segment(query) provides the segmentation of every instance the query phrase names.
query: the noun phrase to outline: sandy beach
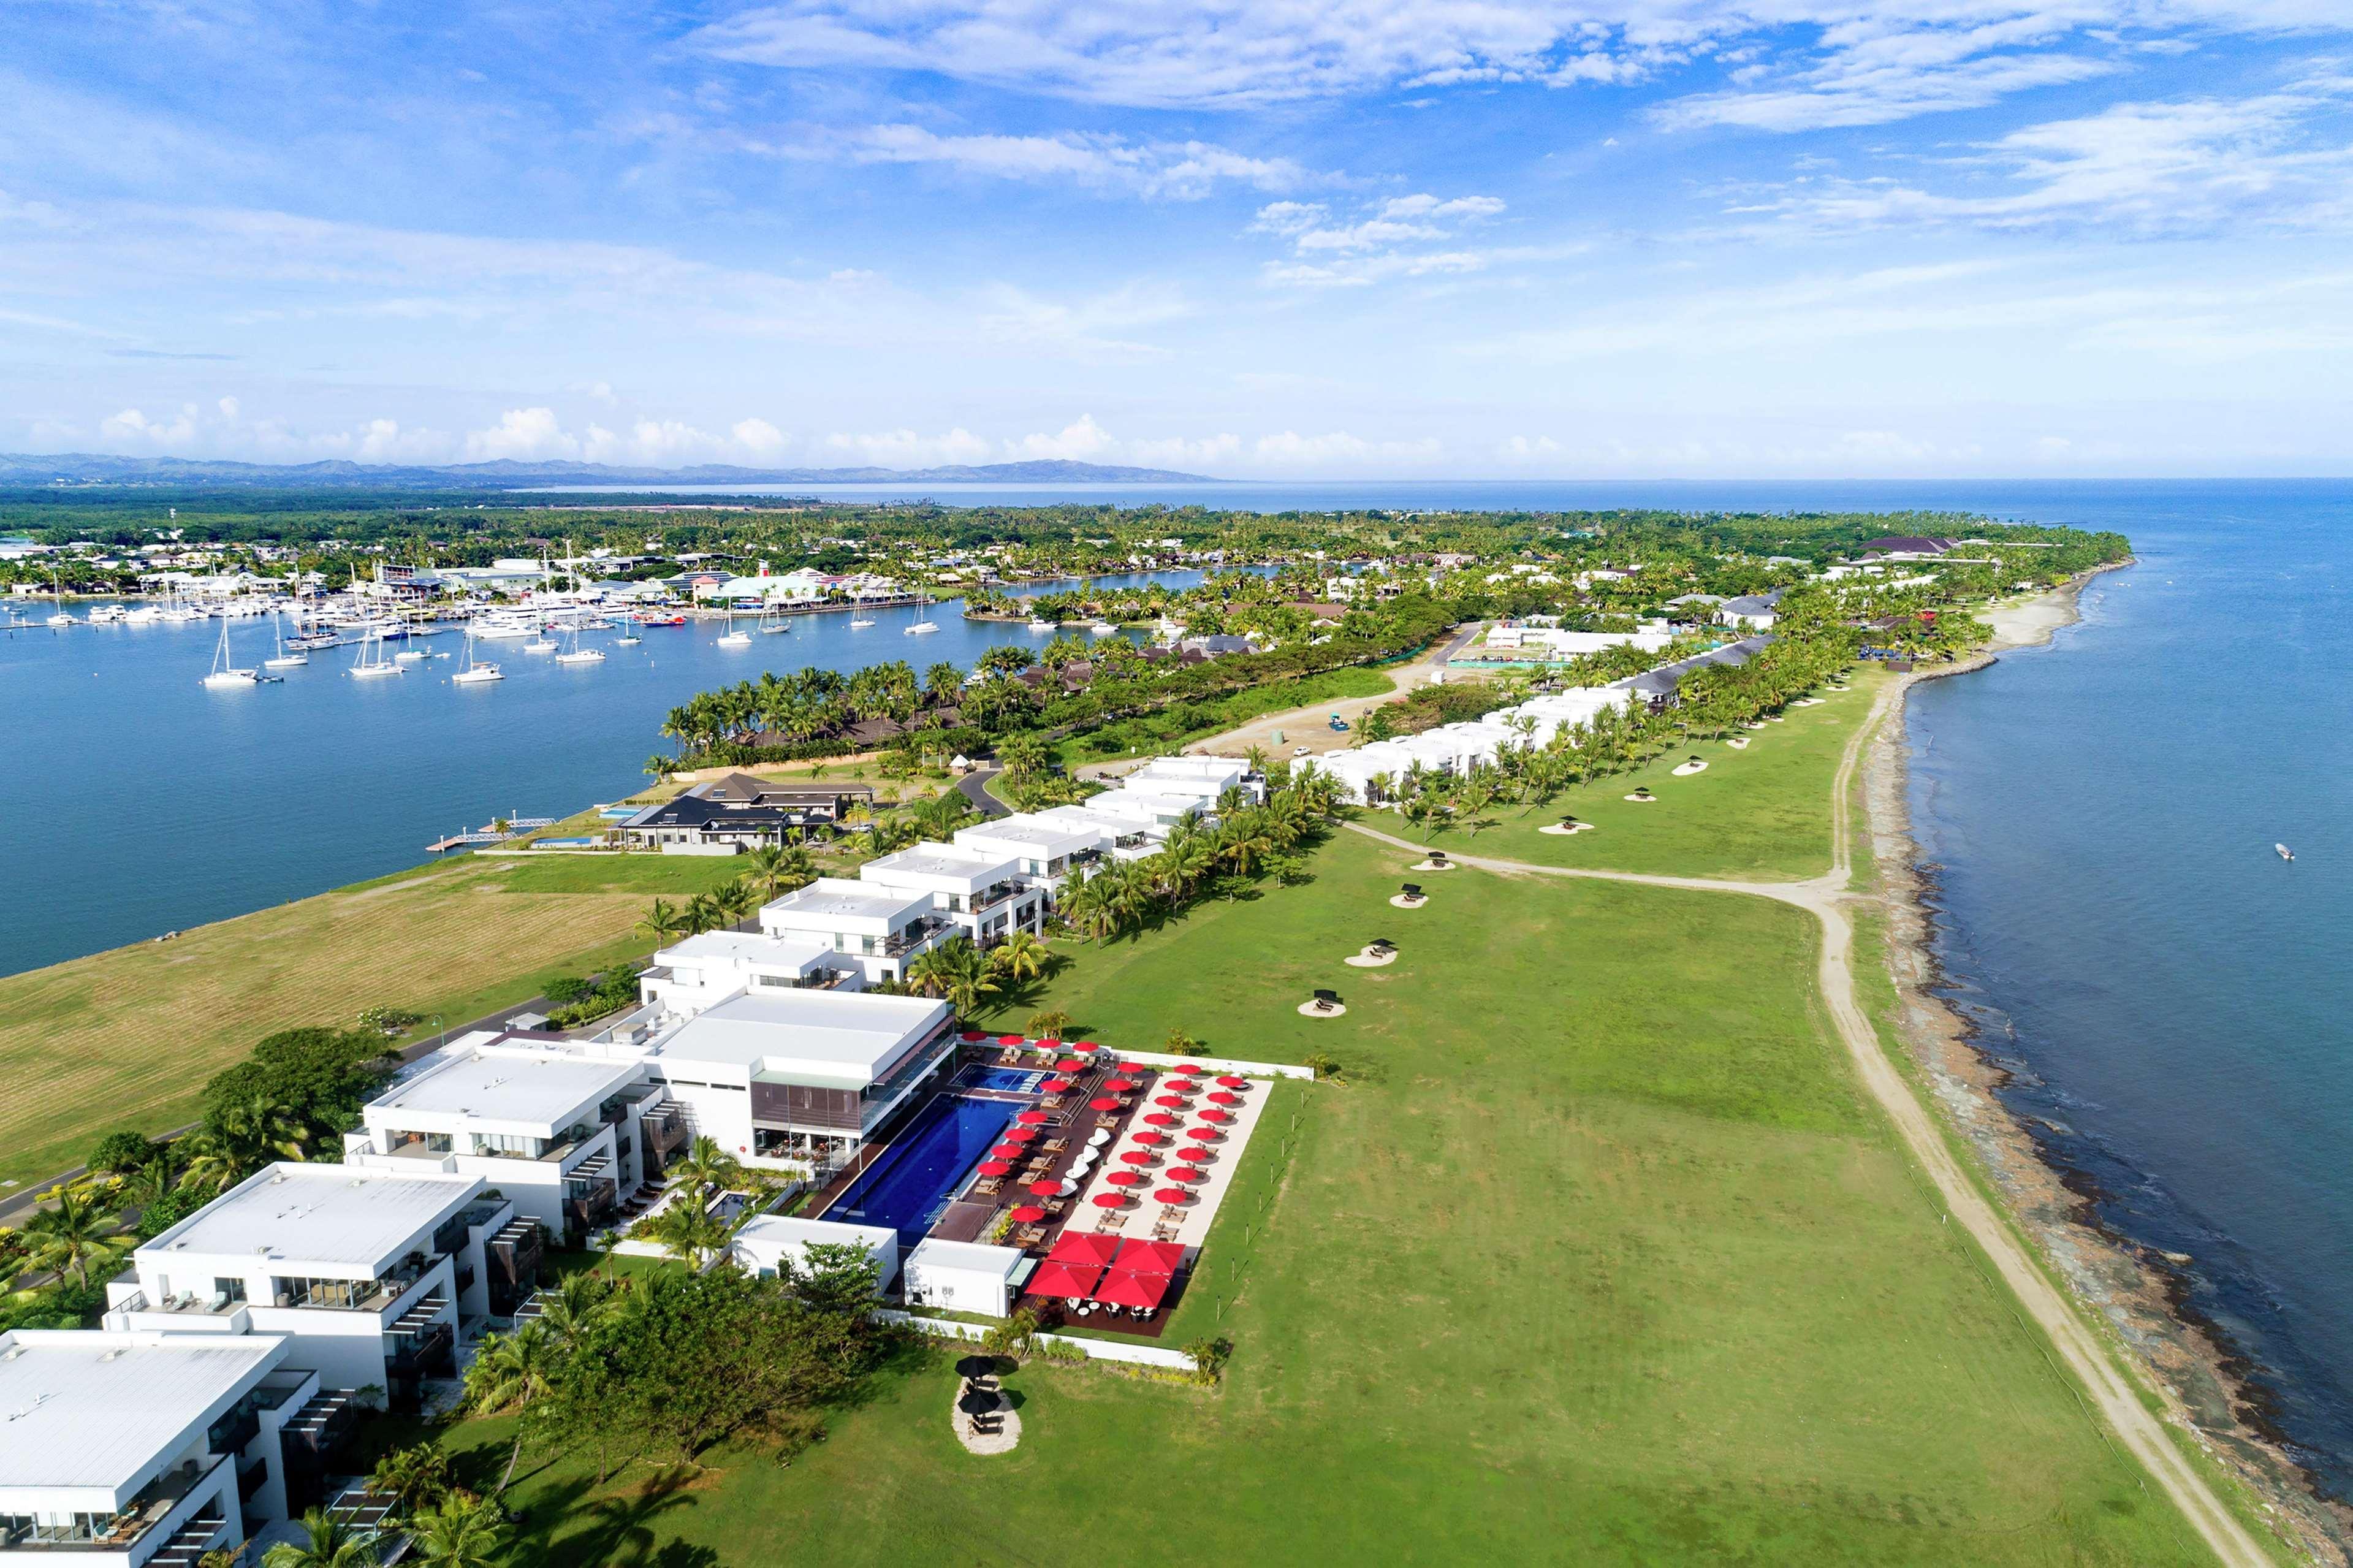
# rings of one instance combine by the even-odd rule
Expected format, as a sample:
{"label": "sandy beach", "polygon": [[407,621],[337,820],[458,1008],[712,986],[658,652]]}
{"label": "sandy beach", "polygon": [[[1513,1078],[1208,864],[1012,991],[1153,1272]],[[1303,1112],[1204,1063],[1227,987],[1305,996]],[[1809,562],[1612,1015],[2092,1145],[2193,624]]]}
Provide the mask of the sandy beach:
{"label": "sandy beach", "polygon": [[[2168,1260],[2102,1226],[2089,1200],[2073,1189],[1998,1095],[2006,1076],[1978,1047],[1967,1020],[1935,993],[1942,980],[1934,954],[1935,873],[1922,864],[1908,813],[1903,694],[1899,693],[1890,721],[1867,747],[1862,789],[1878,882],[1862,892],[1881,906],[1888,926],[1888,959],[1898,998],[1896,1025],[1933,1100],[1976,1155],[1980,1169],[2037,1251],[2111,1335],[2118,1350],[2141,1362],[2168,1397],[2168,1416],[2260,1498],[2270,1517],[2317,1563],[2353,1563],[2353,1512],[2318,1495],[2249,1396],[2237,1356],[2208,1326],[2188,1316]],[[2001,604],[1978,617],[1994,628],[1994,638],[1976,658],[1905,677],[1905,684],[1981,670],[2003,651],[2047,646],[2056,631],[2079,620],[2078,599],[2090,573],[2057,588]]]}

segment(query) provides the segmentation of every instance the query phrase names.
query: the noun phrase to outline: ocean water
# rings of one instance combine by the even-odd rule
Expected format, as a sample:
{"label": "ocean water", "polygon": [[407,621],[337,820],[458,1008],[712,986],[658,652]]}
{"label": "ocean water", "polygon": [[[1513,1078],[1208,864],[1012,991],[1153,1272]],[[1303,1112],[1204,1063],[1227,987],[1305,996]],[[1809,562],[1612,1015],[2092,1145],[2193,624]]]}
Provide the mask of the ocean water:
{"label": "ocean water", "polygon": [[[2353,484],[2345,482],[1496,483],[915,488],[941,501],[1337,508],[1950,509],[2126,532],[2141,564],[2094,580],[2081,624],[1977,673],[1917,688],[1909,709],[1914,819],[1939,886],[1939,953],[1959,1001],[2014,1076],[2009,1097],[2042,1126],[2049,1152],[2086,1174],[2107,1221],[2158,1247],[2189,1255],[2189,1298],[2251,1357],[2272,1418],[2327,1485],[2353,1496],[2353,972],[2346,962],[2353,744],[2339,645],[2353,619]],[[364,686],[336,676],[332,653],[280,687],[219,694],[197,688],[213,627],[0,635],[0,973],[21,969],[415,863],[427,839],[511,811],[553,815],[634,789],[661,714],[691,692],[765,668],[971,658],[1021,629],[966,627],[943,604],[936,637],[902,638],[902,610],[865,633],[820,617],[736,654],[712,646],[712,627],[660,631],[586,672],[501,649],[510,681],[474,692],[446,685],[446,669]],[[825,487],[846,499],[878,499],[895,487]]]}

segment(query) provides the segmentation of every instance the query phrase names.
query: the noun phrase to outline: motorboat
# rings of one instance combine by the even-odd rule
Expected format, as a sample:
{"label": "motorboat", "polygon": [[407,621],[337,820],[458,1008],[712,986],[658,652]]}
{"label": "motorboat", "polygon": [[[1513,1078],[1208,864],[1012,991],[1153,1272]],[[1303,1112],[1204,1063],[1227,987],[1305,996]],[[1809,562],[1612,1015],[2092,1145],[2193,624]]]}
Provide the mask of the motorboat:
{"label": "motorboat", "polygon": [[1057,622],[1033,616],[1026,623],[1028,630],[1034,634],[1051,633],[1057,630]]}
{"label": "motorboat", "polygon": [[2293,862],[2295,858],[2294,853],[2284,843],[2275,843],[2274,847],[2276,853],[2285,862]]}
{"label": "motorboat", "polygon": [[470,624],[471,633],[485,640],[505,640],[534,637],[540,632],[540,625],[536,619],[509,614],[491,614],[475,618]]}
{"label": "motorboat", "polygon": [[862,617],[854,615],[852,620],[849,623],[849,628],[853,630],[871,628],[876,624],[875,620],[871,618]]}
{"label": "motorboat", "polygon": [[228,622],[224,619],[211,670],[201,681],[205,686],[214,688],[250,686],[258,683],[259,673],[255,669],[235,667],[232,663],[228,640]]}
{"label": "motorboat", "polygon": [[88,623],[92,625],[110,624],[124,620],[126,617],[125,608],[119,604],[108,604],[94,607],[88,616]]}
{"label": "motorboat", "polygon": [[1119,629],[1114,624],[1107,621],[1098,621],[1092,624],[1089,630],[1097,637],[1115,634]]}
{"label": "motorboat", "polygon": [[522,644],[522,652],[535,653],[552,652],[555,651],[558,645],[554,641],[541,634]]}

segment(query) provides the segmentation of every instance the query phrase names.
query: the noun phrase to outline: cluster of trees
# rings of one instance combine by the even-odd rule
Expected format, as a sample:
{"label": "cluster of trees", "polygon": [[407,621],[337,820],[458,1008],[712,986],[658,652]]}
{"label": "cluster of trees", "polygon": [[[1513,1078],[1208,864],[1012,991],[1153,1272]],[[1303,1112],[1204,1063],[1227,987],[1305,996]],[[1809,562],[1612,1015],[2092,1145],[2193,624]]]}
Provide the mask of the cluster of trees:
{"label": "cluster of trees", "polygon": [[902,724],[956,704],[964,691],[964,672],[949,662],[935,662],[920,677],[906,661],[894,661],[863,668],[849,675],[818,667],[786,673],[765,672],[757,680],[697,694],[670,711],[659,731],[692,753],[708,753],[723,743],[746,744],[755,734],[769,733],[797,745],[837,734],[860,720],[886,718]]}
{"label": "cluster of trees", "polygon": [[1133,862],[1109,861],[1091,875],[1072,878],[1058,895],[1057,916],[1082,936],[1103,942],[1136,930],[1205,896],[1239,897],[1266,875],[1290,881],[1304,874],[1299,852],[1317,838],[1340,808],[1336,789],[1327,776],[1311,773],[1273,789],[1263,806],[1252,804],[1237,789],[1219,802],[1219,825],[1211,830],[1181,823],[1152,855]]}

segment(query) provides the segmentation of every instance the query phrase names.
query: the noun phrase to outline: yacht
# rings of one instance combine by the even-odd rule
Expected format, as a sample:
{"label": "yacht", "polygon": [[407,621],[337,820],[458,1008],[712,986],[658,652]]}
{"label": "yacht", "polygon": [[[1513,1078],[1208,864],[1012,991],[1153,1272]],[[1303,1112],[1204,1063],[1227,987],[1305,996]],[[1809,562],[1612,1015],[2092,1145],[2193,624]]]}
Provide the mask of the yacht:
{"label": "yacht", "polygon": [[464,684],[485,683],[500,681],[503,678],[500,666],[493,662],[478,662],[473,655],[473,632],[470,626],[467,637],[467,648],[464,666],[451,677],[452,683]]}
{"label": "yacht", "polygon": [[732,610],[728,616],[727,629],[716,641],[717,647],[738,648],[749,646],[752,641],[750,633],[735,630],[733,616]]}
{"label": "yacht", "polygon": [[1051,633],[1057,630],[1057,623],[1033,615],[1027,622],[1027,628],[1032,634]]}
{"label": "yacht", "polygon": [[758,630],[763,635],[768,635],[786,633],[790,629],[779,611],[764,608],[758,625]]}
{"label": "yacht", "polygon": [[385,656],[380,630],[371,628],[362,639],[357,658],[347,673],[354,678],[370,679],[405,673],[405,666]]}
{"label": "yacht", "polygon": [[1119,629],[1114,624],[1107,621],[1097,621],[1090,626],[1089,630],[1095,636],[1103,636],[1115,634]]}
{"label": "yacht", "polygon": [[88,623],[92,625],[108,624],[122,621],[126,619],[125,608],[119,604],[104,604],[93,608],[89,614]]}
{"label": "yacht", "polygon": [[853,630],[871,628],[877,623],[872,618],[855,613],[848,625]]}
{"label": "yacht", "polygon": [[567,664],[589,664],[604,662],[606,655],[602,651],[593,648],[584,648],[580,645],[578,630],[575,628],[570,634],[570,646],[556,655],[556,662]]}
{"label": "yacht", "polygon": [[56,609],[46,620],[46,624],[52,627],[69,627],[79,623],[74,616],[65,610],[58,575],[53,570],[53,594]]}
{"label": "yacht", "polygon": [[540,627],[536,619],[505,612],[499,612],[477,617],[470,624],[472,633],[485,640],[518,639],[534,637],[540,632]]}
{"label": "yacht", "polygon": [[277,654],[264,661],[264,668],[275,670],[305,666],[310,662],[308,653],[298,649],[290,653],[284,633],[282,618],[274,622],[277,638]]}
{"label": "yacht", "polygon": [[422,650],[404,650],[393,655],[393,662],[399,664],[408,664],[425,662],[430,655]]}
{"label": "yacht", "polygon": [[207,687],[220,688],[255,685],[258,681],[258,672],[250,668],[239,668],[232,666],[228,638],[228,626],[226,618],[222,622],[220,638],[216,647],[211,670],[201,683]]}
{"label": "yacht", "polygon": [[931,633],[938,630],[937,623],[928,620],[923,620],[913,624],[903,629],[903,634],[913,636]]}
{"label": "yacht", "polygon": [[127,609],[123,618],[127,623],[142,625],[152,623],[160,617],[158,608],[146,603],[131,607]]}
{"label": "yacht", "polygon": [[541,633],[522,644],[522,652],[535,653],[554,652],[557,646],[556,641]]}
{"label": "yacht", "polygon": [[2274,843],[2274,852],[2284,861],[2293,862],[2295,858],[2294,853],[2284,843]]}

